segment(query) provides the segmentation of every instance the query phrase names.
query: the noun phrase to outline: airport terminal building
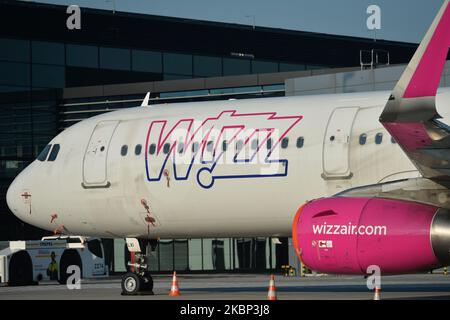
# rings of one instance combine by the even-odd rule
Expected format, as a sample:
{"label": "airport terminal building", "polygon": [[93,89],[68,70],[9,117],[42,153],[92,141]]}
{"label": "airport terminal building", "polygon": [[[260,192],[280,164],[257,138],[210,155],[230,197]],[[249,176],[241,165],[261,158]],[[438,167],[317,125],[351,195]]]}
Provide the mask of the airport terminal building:
{"label": "airport terminal building", "polygon": [[[66,26],[66,6],[4,0],[0,1],[0,241],[19,239],[37,239],[48,233],[22,223],[8,209],[5,198],[7,188],[16,175],[34,159],[48,142],[61,131],[79,121],[106,112],[139,105],[147,92],[151,92],[151,103],[259,98],[296,94],[294,89],[285,87],[295,79],[304,79],[314,75],[326,76],[373,66],[373,53],[380,64],[400,64],[408,62],[418,45],[413,44],[259,27],[90,9],[81,8],[81,30],[69,30]],[[154,254],[151,268],[155,271],[259,271],[277,269],[289,262],[288,239],[280,239],[281,245],[273,239],[261,238],[222,238],[218,239],[187,239],[161,240]],[[124,239],[105,239],[106,256],[111,272],[124,272]],[[309,93],[321,93],[312,89]]]}

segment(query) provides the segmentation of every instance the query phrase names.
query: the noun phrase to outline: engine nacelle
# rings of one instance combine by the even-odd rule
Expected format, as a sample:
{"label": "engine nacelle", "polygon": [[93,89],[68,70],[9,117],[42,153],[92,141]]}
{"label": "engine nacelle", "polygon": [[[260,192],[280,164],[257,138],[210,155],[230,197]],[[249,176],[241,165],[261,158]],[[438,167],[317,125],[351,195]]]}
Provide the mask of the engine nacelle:
{"label": "engine nacelle", "polygon": [[366,274],[367,268],[371,265],[376,265],[380,267],[382,274],[399,274],[432,269],[448,264],[450,260],[450,211],[419,203],[379,198],[360,198],[334,197],[316,200],[306,204],[299,209],[294,220],[293,229],[293,239],[297,254],[302,262],[310,269],[327,273],[344,274]]}

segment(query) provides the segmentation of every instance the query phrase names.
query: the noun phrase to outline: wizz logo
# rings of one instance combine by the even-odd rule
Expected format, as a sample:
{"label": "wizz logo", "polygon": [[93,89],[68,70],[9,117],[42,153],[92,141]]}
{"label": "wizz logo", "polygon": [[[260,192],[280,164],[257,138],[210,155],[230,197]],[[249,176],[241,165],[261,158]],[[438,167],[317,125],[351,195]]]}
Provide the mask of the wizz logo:
{"label": "wizz logo", "polygon": [[145,160],[147,180],[151,182],[160,180],[164,177],[172,177],[177,181],[188,180],[194,170],[197,182],[202,188],[211,188],[216,180],[225,179],[279,177],[288,176],[288,160],[279,158],[279,144],[292,128],[301,120],[303,116],[277,116],[277,112],[251,113],[239,113],[235,110],[222,111],[217,117],[208,118],[203,121],[196,121],[192,118],[176,120],[155,120],[150,123],[146,140]]}

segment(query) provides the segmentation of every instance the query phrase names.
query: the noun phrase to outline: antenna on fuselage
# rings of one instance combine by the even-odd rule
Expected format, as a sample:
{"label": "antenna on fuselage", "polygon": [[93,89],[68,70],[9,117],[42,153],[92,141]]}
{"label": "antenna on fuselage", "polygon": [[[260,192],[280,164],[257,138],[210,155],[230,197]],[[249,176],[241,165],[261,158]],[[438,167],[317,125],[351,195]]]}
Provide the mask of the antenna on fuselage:
{"label": "antenna on fuselage", "polygon": [[144,99],[141,104],[142,108],[143,107],[151,105],[149,104],[150,94],[152,92],[147,92],[147,93]]}

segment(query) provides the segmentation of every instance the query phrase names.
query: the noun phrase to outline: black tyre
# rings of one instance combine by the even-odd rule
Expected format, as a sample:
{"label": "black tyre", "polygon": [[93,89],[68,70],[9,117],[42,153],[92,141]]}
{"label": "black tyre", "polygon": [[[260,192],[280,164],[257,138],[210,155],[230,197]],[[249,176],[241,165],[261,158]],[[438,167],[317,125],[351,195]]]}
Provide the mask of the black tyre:
{"label": "black tyre", "polygon": [[12,255],[9,266],[9,280],[8,284],[11,286],[21,286],[30,285],[34,284],[33,279],[33,274],[32,263],[31,259],[29,255],[26,251],[20,251]]}
{"label": "black tyre", "polygon": [[77,251],[75,250],[66,250],[63,254],[60,260],[59,276],[58,281],[61,284],[66,284],[67,280],[70,275],[71,274],[67,274],[67,270],[69,266],[74,265],[78,266],[80,268],[81,274],[82,276],[82,264],[81,259]]}
{"label": "black tyre", "polygon": [[124,275],[123,275],[121,283],[122,291],[122,295],[136,295],[141,289],[141,288],[143,281],[137,274],[129,272]]}
{"label": "black tyre", "polygon": [[153,291],[153,279],[150,273],[151,272],[145,272],[143,276],[141,278],[141,290],[144,291],[150,292]]}

